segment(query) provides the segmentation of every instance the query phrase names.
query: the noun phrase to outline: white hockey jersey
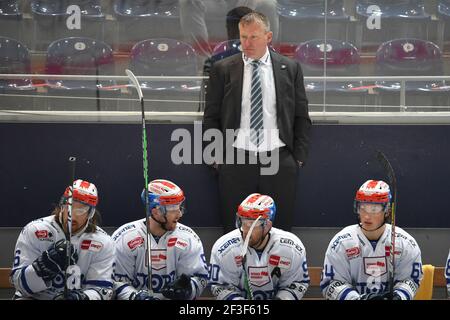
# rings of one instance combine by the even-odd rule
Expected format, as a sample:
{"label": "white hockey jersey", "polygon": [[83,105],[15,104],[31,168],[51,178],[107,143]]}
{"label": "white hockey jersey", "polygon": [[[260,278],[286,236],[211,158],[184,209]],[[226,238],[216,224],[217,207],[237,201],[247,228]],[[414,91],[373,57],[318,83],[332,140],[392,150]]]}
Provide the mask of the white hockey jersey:
{"label": "white hockey jersey", "polygon": [[[19,236],[15,249],[15,256],[11,276],[11,280],[16,289],[16,295],[22,297],[43,300],[53,299],[57,295],[64,291],[64,274],[60,272],[51,283],[45,283],[43,279],[38,276],[31,264],[37,258],[54,243],[65,238],[64,232],[53,215],[35,220],[26,225]],[[112,295],[112,274],[114,258],[114,246],[110,237],[98,226],[95,233],[83,233],[79,235],[72,235],[71,242],[78,257],[76,264],[68,268],[71,274],[68,278],[68,289],[84,289],[84,293],[92,300],[110,299]]]}
{"label": "white hockey jersey", "polygon": [[[371,293],[381,293],[387,291],[388,283],[388,268],[391,233],[391,225],[386,223],[384,232],[376,244],[375,250],[358,224],[346,227],[334,236],[329,245],[326,252],[322,274],[321,289],[325,298],[335,300],[358,300],[362,294]],[[395,257],[394,290],[402,299],[407,300],[413,299],[423,275],[422,270],[421,251],[414,238],[402,229],[396,226]]]}
{"label": "white hockey jersey", "polygon": [[448,291],[447,297],[450,298],[450,251],[446,262],[445,269],[445,274],[447,286],[447,293]]}
{"label": "white hockey jersey", "polygon": [[[160,292],[165,285],[172,282],[184,273],[191,277],[192,294],[191,299],[199,298],[207,284],[208,270],[202,243],[197,234],[190,228],[178,222],[175,230],[167,232],[156,242],[154,237],[150,234],[151,248],[152,288],[155,296],[161,299],[165,299]],[[130,295],[138,290],[147,288],[148,268],[148,258],[146,258],[146,250],[147,246],[145,218],[124,225],[117,229],[112,236],[116,249],[116,257],[114,271],[114,278],[116,282],[114,285],[117,299],[129,299]]]}
{"label": "white hockey jersey", "polygon": [[[309,285],[309,279],[305,248],[299,238],[293,234],[273,227],[270,232],[270,238],[260,257],[253,248],[249,247],[246,256],[246,265],[248,277],[253,293],[254,299],[265,300],[276,298],[290,300],[298,300],[302,298]],[[218,300],[238,300],[248,298],[245,289],[244,271],[242,262],[241,251],[244,242],[242,238],[240,230],[236,229],[218,239],[213,246],[210,261],[210,280],[212,292]]]}

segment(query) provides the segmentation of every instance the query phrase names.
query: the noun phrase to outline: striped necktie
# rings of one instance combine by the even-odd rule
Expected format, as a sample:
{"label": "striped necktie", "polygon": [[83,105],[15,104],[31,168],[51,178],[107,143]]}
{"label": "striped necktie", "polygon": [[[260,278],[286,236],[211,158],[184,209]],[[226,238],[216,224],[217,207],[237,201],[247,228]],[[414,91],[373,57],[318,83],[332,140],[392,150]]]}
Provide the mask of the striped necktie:
{"label": "striped necktie", "polygon": [[261,63],[259,60],[255,60],[251,63],[253,67],[252,73],[251,88],[251,94],[250,125],[250,139],[252,143],[258,147],[263,141],[263,115],[262,92],[259,68]]}

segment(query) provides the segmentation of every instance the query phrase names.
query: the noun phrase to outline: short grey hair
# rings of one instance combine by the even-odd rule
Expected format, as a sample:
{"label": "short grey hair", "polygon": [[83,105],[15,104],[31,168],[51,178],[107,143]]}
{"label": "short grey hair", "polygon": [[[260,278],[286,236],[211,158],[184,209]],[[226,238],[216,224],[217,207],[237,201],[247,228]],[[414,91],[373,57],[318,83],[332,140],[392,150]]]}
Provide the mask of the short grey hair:
{"label": "short grey hair", "polygon": [[263,26],[266,33],[270,31],[270,23],[268,19],[264,14],[257,12],[254,11],[247,14],[241,18],[239,24],[242,25],[248,25],[252,23],[257,23]]}

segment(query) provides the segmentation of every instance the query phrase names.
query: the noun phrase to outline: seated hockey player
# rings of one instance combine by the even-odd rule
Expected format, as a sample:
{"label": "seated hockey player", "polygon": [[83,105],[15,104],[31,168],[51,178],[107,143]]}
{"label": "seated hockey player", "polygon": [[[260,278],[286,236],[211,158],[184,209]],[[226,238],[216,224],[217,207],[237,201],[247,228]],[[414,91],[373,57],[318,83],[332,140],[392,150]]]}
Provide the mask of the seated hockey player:
{"label": "seated hockey player", "polygon": [[337,233],[330,242],[325,255],[321,284],[322,293],[326,299],[337,300],[413,300],[422,277],[422,265],[420,248],[413,237],[399,227],[395,227],[394,285],[392,295],[389,285],[389,269],[391,241],[391,224],[386,223],[391,213],[391,194],[389,186],[384,181],[368,180],[357,190],[354,202],[354,209],[360,223],[348,226]]}
{"label": "seated hockey player", "polygon": [[[96,208],[98,201],[98,195],[96,186],[88,181],[76,180],[73,184],[73,192],[71,212],[71,228],[68,228],[68,214],[71,191],[72,187],[67,187],[58,205],[50,216],[35,220],[26,225],[20,234],[16,244],[14,263],[11,275],[11,279],[16,291],[13,299],[37,299],[98,300],[109,300],[112,296],[112,274],[114,259],[114,246],[110,237],[98,226],[99,214]],[[64,282],[67,276],[67,294],[64,294],[65,287]],[[67,251],[70,247],[70,266]]]}
{"label": "seated hockey player", "polygon": [[[116,250],[116,256],[114,274],[116,298],[122,300],[156,300],[161,299],[184,300],[191,300],[199,297],[207,284],[208,271],[202,243],[200,239],[192,229],[178,222],[185,212],[185,197],[183,191],[174,183],[166,180],[158,179],[150,182],[148,186],[149,191],[148,196],[150,215],[147,220],[145,218],[125,224],[116,230],[112,236]],[[150,230],[149,236],[151,257],[150,272],[149,271],[147,249],[147,222]],[[148,287],[148,277],[151,273],[151,291]],[[140,197],[145,204],[145,189]]]}
{"label": "seated hockey player", "polygon": [[447,298],[450,299],[450,251],[445,265],[445,274],[447,286]]}
{"label": "seated hockey player", "polygon": [[266,300],[270,299],[281,300],[301,300],[309,285],[309,278],[306,259],[306,250],[298,237],[291,233],[272,227],[276,212],[276,205],[270,196],[255,193],[250,195],[239,205],[236,215],[237,229],[226,234],[217,240],[212,249],[210,265],[210,280],[212,292],[218,300],[242,300],[247,299]]}

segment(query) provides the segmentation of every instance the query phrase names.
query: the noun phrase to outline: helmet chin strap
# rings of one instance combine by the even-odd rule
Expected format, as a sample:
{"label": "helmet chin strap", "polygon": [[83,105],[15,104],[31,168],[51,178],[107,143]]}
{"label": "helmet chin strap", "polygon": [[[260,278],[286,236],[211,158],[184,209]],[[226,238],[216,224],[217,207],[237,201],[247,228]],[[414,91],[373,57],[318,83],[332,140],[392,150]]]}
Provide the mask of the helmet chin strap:
{"label": "helmet chin strap", "polygon": [[358,224],[360,227],[362,229],[368,232],[372,232],[376,231],[384,226],[386,223],[387,215],[386,217],[387,212],[385,212],[385,215],[383,223],[378,227],[376,229],[372,230],[365,229],[362,225],[362,223],[360,221],[359,214],[358,217]]}
{"label": "helmet chin strap", "polygon": [[[255,248],[256,248],[263,243],[269,234],[270,229],[262,236],[257,244],[253,246],[250,247]],[[243,235],[243,231],[240,229],[239,229],[241,233],[241,237],[244,238]],[[262,228],[264,232],[265,225],[264,223],[261,227],[262,227]]]}
{"label": "helmet chin strap", "polygon": [[164,216],[164,220],[166,221],[162,222],[161,222],[155,219],[153,214],[151,214],[150,218],[154,221],[159,224],[161,228],[165,231],[169,231],[166,226],[167,222],[168,223],[167,219],[165,215],[162,216]]}

